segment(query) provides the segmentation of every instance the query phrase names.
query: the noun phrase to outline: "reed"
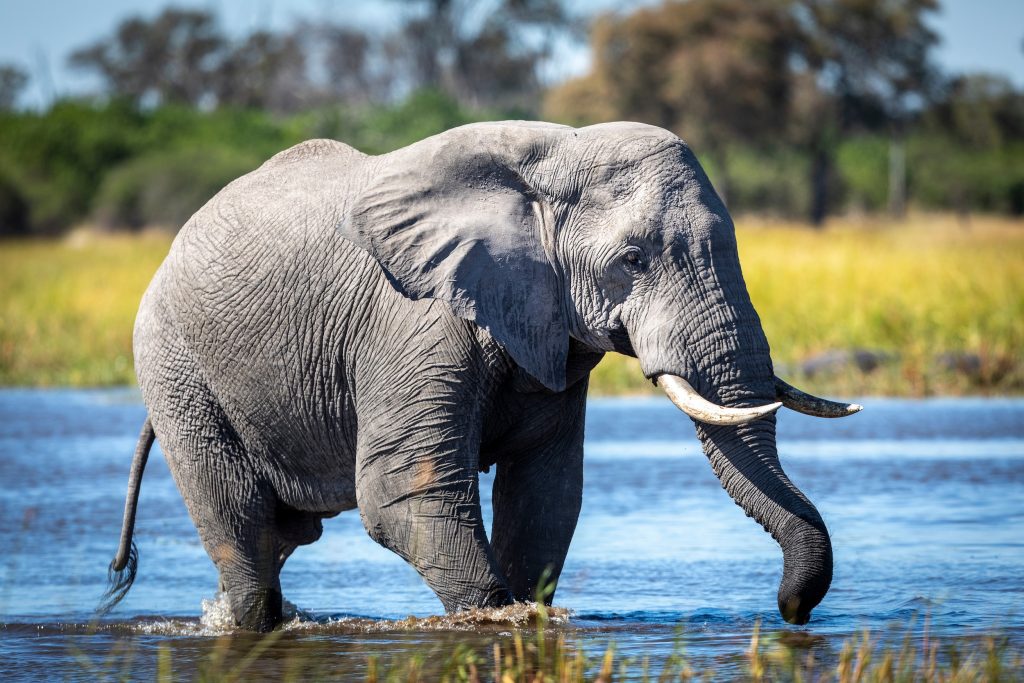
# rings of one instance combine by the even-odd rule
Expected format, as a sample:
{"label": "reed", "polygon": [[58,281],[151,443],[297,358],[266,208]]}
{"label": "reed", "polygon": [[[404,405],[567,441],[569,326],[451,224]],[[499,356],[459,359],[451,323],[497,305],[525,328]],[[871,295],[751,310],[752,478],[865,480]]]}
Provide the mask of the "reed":
{"label": "reed", "polygon": [[[194,671],[186,671],[175,662],[170,642],[160,645],[156,659],[157,680],[167,683],[177,680],[226,681],[262,680],[297,681],[433,682],[570,683],[628,681],[654,682],[720,680],[837,683],[976,683],[1020,680],[1024,673],[1024,650],[1001,634],[968,638],[942,638],[926,632],[885,639],[866,631],[847,637],[834,649],[823,636],[787,631],[764,635],[756,625],[749,641],[711,662],[701,662],[687,656],[684,637],[678,640],[675,652],[653,664],[645,653],[621,654],[613,643],[602,646],[546,627],[542,618],[533,630],[517,630],[478,649],[458,641],[441,651],[436,647],[386,656],[368,655],[360,660],[332,651],[329,642],[290,644],[280,631],[252,640],[246,650],[230,653],[224,636]],[[107,658],[107,669],[84,662],[91,673],[105,679],[110,674],[125,675],[125,667],[116,665],[116,658]]]}
{"label": "reed", "polygon": [[21,240],[0,242],[0,360],[0,385],[80,387],[130,385],[135,383],[131,345],[134,318],[141,296],[170,246],[170,237],[157,233],[138,235],[105,235],[80,230],[61,240]]}
{"label": "reed", "polygon": [[[1009,393],[1024,392],[1024,221],[979,216],[966,226],[951,216],[916,216],[897,222],[881,219],[833,221],[824,229],[752,219],[739,219],[737,234],[746,281],[770,342],[778,372],[812,390],[845,395],[877,394],[910,396]],[[139,299],[169,247],[171,238],[163,234],[107,235],[79,231],[60,241],[0,241],[0,385],[45,386],[114,386],[134,383],[131,349],[132,324]],[[592,374],[592,394],[648,393],[654,389],[643,377],[636,360],[610,353]],[[869,353],[877,367],[866,369],[849,360],[856,353]],[[813,370],[807,360],[831,353],[834,361]]]}

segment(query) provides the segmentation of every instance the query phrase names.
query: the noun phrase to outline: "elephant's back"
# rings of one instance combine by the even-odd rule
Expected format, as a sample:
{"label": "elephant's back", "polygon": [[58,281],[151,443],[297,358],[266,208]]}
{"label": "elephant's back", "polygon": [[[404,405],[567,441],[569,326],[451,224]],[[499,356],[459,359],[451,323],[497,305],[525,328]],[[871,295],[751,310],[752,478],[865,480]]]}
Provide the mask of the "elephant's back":
{"label": "elephant's back", "polygon": [[218,292],[225,296],[236,288],[244,289],[255,283],[269,284],[297,269],[312,272],[319,263],[347,247],[335,228],[348,210],[353,197],[361,192],[368,176],[365,168],[373,159],[342,143],[331,140],[310,140],[280,152],[258,168],[227,185],[183,226],[172,247],[165,266],[176,285],[184,290],[200,290],[211,297]]}
{"label": "elephant's back", "polygon": [[[366,156],[334,141],[311,141],[282,152],[251,173],[231,183],[190,219],[179,235],[146,296],[139,318],[151,321],[137,335],[135,343],[152,346],[179,338],[222,406],[253,447],[273,449],[281,470],[301,464],[312,453],[349,451],[344,367],[336,362],[346,309],[359,304],[355,282],[381,277],[370,256],[342,238],[334,228],[347,209],[349,198],[359,190]],[[323,482],[307,497],[329,509],[347,495],[347,481]]]}

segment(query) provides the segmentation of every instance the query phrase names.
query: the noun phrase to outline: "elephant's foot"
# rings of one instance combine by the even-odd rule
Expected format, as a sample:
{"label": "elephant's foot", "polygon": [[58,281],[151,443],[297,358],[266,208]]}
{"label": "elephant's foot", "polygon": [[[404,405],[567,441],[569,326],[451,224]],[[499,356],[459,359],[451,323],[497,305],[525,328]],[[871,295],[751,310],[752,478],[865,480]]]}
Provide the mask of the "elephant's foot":
{"label": "elephant's foot", "polygon": [[451,614],[466,610],[477,608],[494,608],[512,605],[515,601],[509,589],[503,584],[492,584],[491,586],[474,589],[463,589],[456,592],[451,592],[441,589],[436,591],[444,606],[446,613]]}
{"label": "elephant's foot", "polygon": [[279,587],[267,587],[245,593],[237,597],[229,592],[229,602],[238,627],[244,630],[258,632],[270,632],[282,622],[282,596]]}

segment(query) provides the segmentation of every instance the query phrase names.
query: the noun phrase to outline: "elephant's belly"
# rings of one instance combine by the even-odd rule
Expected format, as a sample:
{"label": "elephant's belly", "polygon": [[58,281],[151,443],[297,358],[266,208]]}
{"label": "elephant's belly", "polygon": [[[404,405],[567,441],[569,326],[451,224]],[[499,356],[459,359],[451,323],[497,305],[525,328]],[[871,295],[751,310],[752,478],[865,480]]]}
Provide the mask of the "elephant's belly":
{"label": "elephant's belly", "polygon": [[354,458],[347,453],[334,450],[329,452],[279,453],[279,457],[269,458],[267,475],[280,501],[297,510],[332,514],[356,508],[354,468]]}
{"label": "elephant's belly", "polygon": [[312,419],[307,415],[306,420],[286,419],[268,420],[262,433],[256,436],[252,454],[281,501],[290,507],[307,512],[337,513],[355,508],[355,455],[344,430],[332,426],[327,419]]}

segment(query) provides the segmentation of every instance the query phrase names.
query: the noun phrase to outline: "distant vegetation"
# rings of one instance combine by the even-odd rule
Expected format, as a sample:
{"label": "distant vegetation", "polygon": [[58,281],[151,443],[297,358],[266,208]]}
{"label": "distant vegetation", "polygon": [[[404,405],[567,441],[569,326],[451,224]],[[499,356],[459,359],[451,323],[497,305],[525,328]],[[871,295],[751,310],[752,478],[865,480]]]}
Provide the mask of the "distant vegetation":
{"label": "distant vegetation", "polygon": [[[546,118],[580,125],[614,119],[640,120],[669,128],[690,141],[733,211],[820,223],[829,215],[887,212],[899,217],[907,209],[1024,215],[1024,94],[1005,78],[984,74],[942,74],[931,56],[938,39],[927,21],[939,8],[937,0],[784,0],[753,4],[740,0],[690,0],[635,7],[599,17],[575,16],[561,0],[390,0],[398,21],[373,32],[330,21],[300,21],[290,30],[230,37],[210,11],[169,8],[155,15],[128,18],[92,43],[71,51],[69,63],[102,83],[96,94],[76,99],[58,98],[41,111],[20,110],[16,103],[31,79],[19,65],[0,65],[0,235],[57,235],[84,221],[119,230],[155,225],[173,231],[219,187],[285,147],[311,137],[335,137],[369,153],[385,152],[462,123],[495,118]],[[587,41],[594,57],[588,73],[565,82],[545,81],[568,47]]]}
{"label": "distant vegetation", "polygon": [[[31,80],[19,65],[0,65],[0,237],[59,236],[84,223],[105,231],[145,232],[139,238],[79,232],[53,242],[8,238],[0,247],[0,384],[85,386],[133,383],[130,330],[138,299],[180,225],[223,185],[290,145],[315,136],[342,140],[367,153],[383,153],[464,123],[501,118],[545,118],[580,125],[619,118],[644,121],[671,129],[690,141],[739,222],[742,263],[780,372],[812,388],[849,393],[910,394],[1024,391],[1024,263],[1024,178],[1024,93],[1004,78],[985,74],[942,74],[932,59],[937,37],[928,26],[937,0],[784,0],[754,4],[738,0],[669,1],[596,17],[575,16],[561,0],[390,0],[398,21],[375,32],[327,21],[299,21],[291,30],[229,37],[211,12],[170,8],[154,15],[130,18],[68,56],[71,64],[96,77],[102,87],[89,97],[58,98],[37,112],[17,106]],[[650,391],[633,361],[612,355],[593,374],[597,394]],[[594,59],[587,73],[562,83],[544,80],[566,48],[589,42]]]}
{"label": "distant vegetation", "polygon": [[[1024,294],[1024,233],[1019,222],[981,217],[964,226],[952,216],[921,216],[905,221],[834,221],[821,231],[809,232],[799,225],[740,219],[738,237],[745,278],[769,339],[778,373],[811,389],[844,395],[881,394],[920,396],[938,394],[1015,393],[1024,392]],[[83,386],[132,384],[131,328],[140,297],[171,243],[168,234],[150,231],[136,236],[77,232],[59,241],[8,240],[0,251],[0,385]],[[611,353],[593,373],[593,394],[624,394],[653,391],[634,360]]]}

